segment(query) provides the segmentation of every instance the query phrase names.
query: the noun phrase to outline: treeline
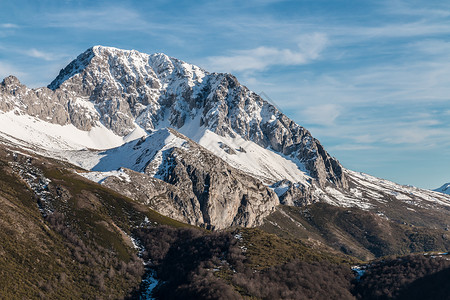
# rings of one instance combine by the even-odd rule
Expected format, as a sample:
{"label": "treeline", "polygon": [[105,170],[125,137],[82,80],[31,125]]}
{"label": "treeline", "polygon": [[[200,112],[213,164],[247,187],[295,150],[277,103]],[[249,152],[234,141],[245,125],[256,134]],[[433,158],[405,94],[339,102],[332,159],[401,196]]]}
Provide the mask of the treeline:
{"label": "treeline", "polygon": [[260,272],[254,272],[249,269],[245,269],[243,273],[238,273],[233,276],[232,283],[242,288],[246,293],[251,296],[264,299],[354,299],[350,291],[353,275],[348,267],[332,264],[325,261],[310,263],[299,261],[293,261],[280,266],[276,266]]}
{"label": "treeline", "polygon": [[154,292],[154,296],[159,299],[240,299],[239,294],[222,279],[214,275],[214,270],[220,268],[226,268],[228,263],[237,264],[244,259],[232,236],[226,233],[214,233],[206,234],[198,229],[190,228],[178,229],[166,226],[161,226],[153,228],[138,229],[136,235],[143,244],[145,249],[143,256],[144,260],[150,260],[157,272],[158,279],[163,282]]}

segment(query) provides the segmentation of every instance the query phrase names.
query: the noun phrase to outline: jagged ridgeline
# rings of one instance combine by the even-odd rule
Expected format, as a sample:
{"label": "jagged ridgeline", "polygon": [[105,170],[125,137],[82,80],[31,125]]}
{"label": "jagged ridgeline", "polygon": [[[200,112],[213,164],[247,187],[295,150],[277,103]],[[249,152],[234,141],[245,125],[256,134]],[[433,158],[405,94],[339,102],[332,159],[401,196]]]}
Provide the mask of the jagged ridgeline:
{"label": "jagged ridgeline", "polygon": [[[13,76],[6,77],[0,85],[0,277],[1,295],[7,298],[67,298],[74,297],[135,298],[154,280],[152,274],[161,280],[154,296],[178,298],[277,298],[352,299],[366,294],[352,284],[353,276],[349,265],[383,256],[425,251],[449,251],[450,195],[405,186],[346,169],[306,130],[259,96],[242,85],[231,74],[213,73],[163,54],[149,54],[95,45],[83,53],[63,69],[48,87],[29,89]],[[383,295],[407,295],[400,275]],[[373,285],[374,276],[359,286]],[[380,294],[370,289],[370,296]],[[144,270],[142,259],[148,263]]]}
{"label": "jagged ridgeline", "polygon": [[[95,45],[80,55],[65,68],[47,88],[30,89],[24,86],[14,77],[5,78],[0,89],[0,109],[6,113],[0,115],[3,133],[7,139],[23,142],[41,153],[67,160],[87,170],[103,172],[87,176],[143,202],[163,213],[184,222],[219,229],[234,226],[256,226],[280,204],[300,206],[322,201],[341,206],[357,206],[403,222],[386,204],[391,201],[411,207],[411,211],[423,207],[449,207],[448,197],[444,195],[402,186],[344,169],[307,130],[291,120],[272,105],[239,83],[232,74],[210,73],[198,67],[162,54],[149,54]],[[133,178],[131,182],[113,172],[123,167],[121,173]],[[439,227],[443,227],[442,217],[438,217]]]}
{"label": "jagged ridgeline", "polygon": [[162,54],[147,55],[134,51],[127,51],[97,46],[89,49],[65,68],[49,86],[51,90],[61,89],[72,92],[78,96],[85,96],[98,105],[102,118],[102,123],[120,136],[132,132],[135,123],[147,130],[152,130],[165,125],[179,130],[192,120],[197,121],[193,129],[203,127],[221,136],[240,136],[246,140],[250,140],[265,148],[270,148],[284,155],[293,157],[305,164],[305,168],[322,184],[328,180],[340,186],[347,186],[341,167],[337,161],[329,156],[317,140],[312,137],[308,131],[285,116],[270,104],[238,82],[232,74],[209,73],[200,68]]}
{"label": "jagged ridgeline", "polygon": [[[151,55],[105,47],[97,46],[87,50],[60,72],[57,78],[46,88],[31,90],[23,86],[13,77],[6,78],[2,85],[3,99],[1,109],[7,111],[18,109],[23,113],[54,124],[65,125],[70,124],[83,131],[91,131],[101,125],[119,137],[131,136],[141,129],[152,132],[168,126],[174,128],[173,135],[178,130],[201,144],[215,142],[226,155],[235,155],[236,159],[231,161],[231,166],[224,166],[231,173],[250,173],[248,188],[253,191],[247,193],[237,189],[230,178],[243,175],[223,176],[207,174],[217,166],[215,157],[191,163],[196,165],[196,173],[191,171],[193,166],[175,183],[192,181],[192,195],[188,195],[196,204],[191,211],[203,210],[203,216],[195,217],[197,226],[202,223],[223,228],[232,225],[254,225],[260,223],[255,215],[249,220],[238,215],[238,210],[245,212],[267,202],[272,203],[258,210],[263,218],[278,202],[277,196],[259,182],[272,183],[288,179],[298,198],[311,199],[311,185],[324,186],[329,183],[347,189],[347,181],[339,162],[329,156],[317,140],[313,138],[307,130],[293,122],[274,107],[243,86],[230,74],[209,73],[197,67],[162,54]],[[238,193],[235,199],[223,199],[221,206],[232,206],[224,222],[211,222],[208,206],[214,206],[216,194],[232,195]],[[255,164],[249,166],[247,158],[254,156]],[[148,157],[141,164],[148,164],[154,157]],[[96,170],[109,171],[107,166]],[[188,157],[192,160],[193,155],[189,152]],[[302,189],[296,188],[300,182]],[[202,165],[208,172],[202,171]],[[283,166],[278,166],[280,160]]]}

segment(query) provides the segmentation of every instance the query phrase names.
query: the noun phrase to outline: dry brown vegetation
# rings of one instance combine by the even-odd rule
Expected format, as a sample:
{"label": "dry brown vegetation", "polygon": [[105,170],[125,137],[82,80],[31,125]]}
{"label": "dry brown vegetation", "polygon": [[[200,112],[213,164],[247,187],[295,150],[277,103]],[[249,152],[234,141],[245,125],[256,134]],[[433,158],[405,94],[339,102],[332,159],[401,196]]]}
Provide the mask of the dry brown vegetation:
{"label": "dry brown vegetation", "polygon": [[[154,263],[160,280],[164,282],[155,292],[155,296],[164,299],[238,299],[242,297],[250,297],[266,299],[352,299],[350,288],[353,276],[348,265],[344,265],[330,262],[335,259],[330,256],[308,253],[304,248],[305,261],[296,260],[286,256],[282,260],[277,259],[268,264],[263,268],[255,268],[259,258],[256,254],[244,255],[239,239],[234,238],[231,233],[206,233],[197,229],[176,229],[168,227],[140,229],[135,233],[144,243],[146,251],[143,255]],[[297,246],[280,239],[274,239],[272,247],[288,248]],[[263,235],[261,239],[254,239],[253,244],[258,240],[263,240],[266,234],[260,231],[254,231],[252,236]]]}
{"label": "dry brown vegetation", "polygon": [[[144,270],[136,250],[131,248],[128,236],[133,235],[146,247],[142,258],[150,261],[161,283],[153,295],[159,299],[424,299],[447,299],[450,293],[448,282],[450,268],[448,260],[421,255],[381,260],[372,263],[360,281],[355,281],[349,265],[362,262],[344,253],[338,253],[338,249],[351,254],[369,251],[372,255],[397,254],[439,247],[445,248],[446,242],[433,231],[429,232],[416,228],[407,228],[401,224],[381,224],[367,213],[352,209],[342,209],[319,204],[304,208],[295,208],[301,215],[290,214],[315,236],[335,247],[334,251],[322,244],[313,245],[303,240],[304,236],[279,232],[275,235],[259,229],[238,229],[233,232],[210,232],[169,219],[117,193],[82,178],[69,171],[71,167],[52,160],[15,155],[0,149],[0,295],[7,299],[67,299],[71,298],[108,299],[139,298],[138,290]],[[20,171],[28,170],[34,177],[44,176],[51,181],[45,188],[47,199],[42,198],[25,183]],[[346,239],[336,239],[336,228],[345,233]],[[286,220],[279,218],[279,225]]]}

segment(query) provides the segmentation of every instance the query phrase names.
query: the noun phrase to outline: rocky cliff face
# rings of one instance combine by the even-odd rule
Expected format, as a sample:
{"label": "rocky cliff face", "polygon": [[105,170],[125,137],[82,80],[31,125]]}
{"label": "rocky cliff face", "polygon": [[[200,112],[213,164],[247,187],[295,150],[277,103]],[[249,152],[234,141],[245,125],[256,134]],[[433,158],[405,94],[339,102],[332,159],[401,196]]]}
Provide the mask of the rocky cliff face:
{"label": "rocky cliff face", "polygon": [[[330,183],[346,189],[348,184],[341,166],[337,160],[329,156],[322,146],[308,131],[285,116],[272,105],[239,83],[235,77],[229,74],[209,73],[197,67],[162,54],[147,55],[133,50],[129,51],[106,47],[97,46],[87,50],[67,66],[49,86],[51,90],[62,91],[71,96],[88,98],[95,106],[99,113],[98,117],[105,126],[122,136],[131,132],[137,124],[147,130],[168,126],[178,129],[182,128],[188,120],[198,120],[197,127],[204,127],[220,135],[233,137],[238,135],[259,145],[301,162],[312,177],[322,186]],[[77,116],[79,120],[73,124],[88,124],[92,126],[96,119],[91,117]]]}
{"label": "rocky cliff face", "polygon": [[[198,67],[162,54],[147,55],[139,52],[99,46],[87,50],[70,63],[47,88],[31,89],[24,86],[14,77],[5,78],[0,87],[0,110],[5,112],[14,110],[18,114],[26,114],[54,124],[64,125],[71,124],[84,132],[103,125],[121,138],[140,127],[152,133],[167,127],[175,128],[172,134],[177,135],[177,130],[186,135],[189,147],[168,147],[157,160],[149,145],[129,167],[120,157],[117,167],[127,167],[157,178],[168,184],[161,184],[165,196],[172,203],[165,209],[163,204],[154,204],[162,212],[194,224],[204,224],[222,228],[235,225],[250,226],[260,223],[279,201],[289,205],[303,205],[318,200],[314,193],[315,187],[323,189],[330,185],[341,190],[348,190],[348,180],[342,166],[324,150],[323,146],[304,128],[298,125],[283,114],[275,107],[242,85],[230,74],[210,73]],[[247,153],[242,141],[249,142],[269,153],[258,151],[259,172],[253,171],[250,163],[243,171],[235,158],[244,153],[248,154],[240,160],[248,160],[258,153],[251,150]],[[260,178],[266,184],[273,184],[285,179],[284,174],[298,174],[290,178],[289,188],[279,197],[256,178]],[[215,149],[206,137],[208,132],[227,139],[230,143],[218,142],[226,155],[216,156],[209,152]],[[284,165],[278,170],[268,162],[263,162],[268,156],[275,155],[289,166],[290,171],[286,171]],[[150,196],[146,200],[158,197],[147,189]],[[237,144],[232,143],[238,139],[243,140]],[[101,171],[101,161],[96,167]],[[267,174],[263,176],[254,176],[260,173]]]}
{"label": "rocky cliff face", "polygon": [[69,124],[71,122],[68,110],[70,99],[61,92],[54,92],[47,88],[41,88],[32,90],[21,84],[17,78],[13,76],[9,76],[3,80],[0,86],[0,110],[6,112],[14,110],[19,114],[26,114],[38,117],[45,121],[63,125]]}
{"label": "rocky cliff face", "polygon": [[[193,141],[172,129],[162,129],[145,139],[131,142],[118,149],[114,149],[103,152],[105,158],[92,169],[105,172],[106,179],[102,180],[103,184],[117,191],[146,204],[163,214],[177,220],[209,228],[220,229],[236,226],[243,226],[247,227],[261,225],[265,217],[274,211],[279,202],[277,195],[259,180],[233,167]],[[129,158],[128,169],[120,169],[128,175],[127,181],[121,176],[113,175],[109,176],[107,171],[117,169],[115,163],[122,154],[127,154]]]}
{"label": "rocky cliff face", "polygon": [[[278,199],[275,193],[258,180],[245,174],[234,168],[202,147],[189,140],[183,148],[172,148],[165,151],[162,162],[154,176],[184,191],[189,191],[192,205],[202,216],[204,224],[210,224],[220,229],[238,225],[246,227],[260,225],[265,217],[270,214],[279,203]],[[154,170],[149,170],[152,174]]]}

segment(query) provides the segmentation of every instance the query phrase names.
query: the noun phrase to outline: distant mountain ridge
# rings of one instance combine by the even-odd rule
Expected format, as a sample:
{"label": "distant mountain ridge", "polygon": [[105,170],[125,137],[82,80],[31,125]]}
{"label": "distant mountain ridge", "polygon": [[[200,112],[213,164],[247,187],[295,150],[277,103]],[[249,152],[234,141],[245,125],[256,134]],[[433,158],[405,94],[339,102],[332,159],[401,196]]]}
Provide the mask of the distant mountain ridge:
{"label": "distant mountain ridge", "polygon": [[441,186],[441,187],[434,190],[434,191],[446,194],[449,194],[450,196],[450,183],[445,183],[445,184]]}

